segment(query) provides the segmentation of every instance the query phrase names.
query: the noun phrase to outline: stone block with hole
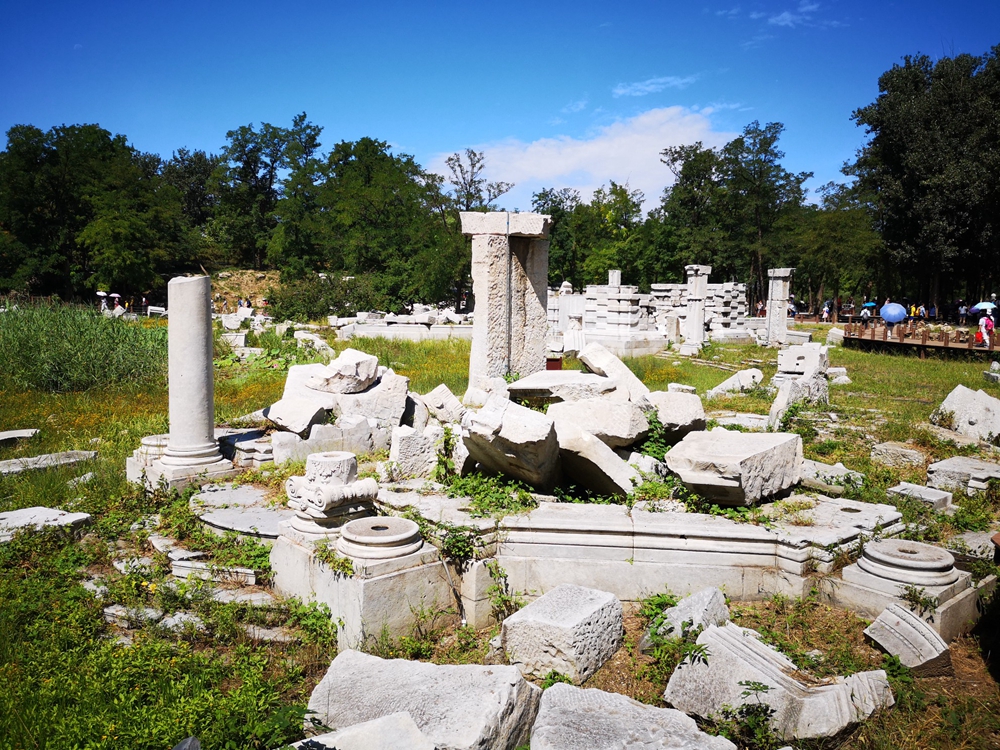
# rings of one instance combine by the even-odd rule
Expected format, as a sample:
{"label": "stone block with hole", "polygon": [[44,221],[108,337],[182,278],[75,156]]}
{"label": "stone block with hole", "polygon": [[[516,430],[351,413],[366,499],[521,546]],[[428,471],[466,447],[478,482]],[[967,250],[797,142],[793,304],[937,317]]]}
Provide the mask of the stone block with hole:
{"label": "stone block with hole", "polygon": [[593,675],[621,646],[623,630],[623,609],[620,601],[612,593],[570,584],[558,586],[503,621],[501,634],[504,649],[511,664],[517,667],[523,674],[541,678],[554,670],[578,684]]}

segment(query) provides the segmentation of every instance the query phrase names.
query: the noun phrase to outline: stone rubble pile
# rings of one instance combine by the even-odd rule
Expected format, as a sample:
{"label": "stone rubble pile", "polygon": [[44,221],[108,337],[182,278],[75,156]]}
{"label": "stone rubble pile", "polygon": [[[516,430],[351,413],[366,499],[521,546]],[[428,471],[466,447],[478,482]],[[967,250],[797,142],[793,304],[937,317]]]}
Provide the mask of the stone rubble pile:
{"label": "stone rubble pile", "polygon": [[982,441],[990,442],[1000,436],[1000,400],[980,390],[974,391],[959,383],[949,394],[938,408],[931,416],[931,422],[939,426],[956,432],[967,437]]}
{"label": "stone rubble pile", "polygon": [[798,403],[821,405],[827,404],[829,399],[829,388],[827,378],[829,363],[827,347],[816,343],[808,343],[786,347],[778,353],[778,371],[771,380],[770,388],[778,390],[769,413],[769,425],[771,429],[777,428],[788,409]]}

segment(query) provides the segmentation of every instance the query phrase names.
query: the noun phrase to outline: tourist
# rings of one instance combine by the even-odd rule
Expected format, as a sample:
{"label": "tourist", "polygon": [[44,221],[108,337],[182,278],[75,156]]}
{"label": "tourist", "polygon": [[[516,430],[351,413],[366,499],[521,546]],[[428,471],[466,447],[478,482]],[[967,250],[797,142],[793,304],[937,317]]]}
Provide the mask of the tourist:
{"label": "tourist", "polygon": [[967,323],[968,307],[964,302],[965,301],[961,301],[958,309],[959,319],[959,325],[964,327]]}
{"label": "tourist", "polygon": [[979,323],[979,329],[977,337],[977,346],[987,346],[989,341],[989,337],[994,327],[993,320],[989,312],[981,316]]}
{"label": "tourist", "polygon": [[861,321],[863,329],[867,329],[869,324],[871,314],[869,308],[863,307],[860,314]]}
{"label": "tourist", "polygon": [[758,317],[765,317],[765,306],[763,300],[758,300],[757,306],[756,308]]}
{"label": "tourist", "polygon": [[830,310],[829,303],[825,303],[822,312],[822,323],[829,323],[830,314]]}
{"label": "tourist", "polygon": [[927,317],[927,312],[925,306],[921,302],[917,310],[917,316],[923,321],[925,321]]}

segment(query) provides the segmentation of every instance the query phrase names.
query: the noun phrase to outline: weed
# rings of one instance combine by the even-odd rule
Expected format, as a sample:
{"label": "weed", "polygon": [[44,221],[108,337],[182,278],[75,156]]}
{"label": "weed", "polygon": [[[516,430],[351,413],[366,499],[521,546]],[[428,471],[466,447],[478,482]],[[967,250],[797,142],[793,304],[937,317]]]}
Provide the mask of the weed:
{"label": "weed", "polygon": [[448,486],[448,497],[466,497],[470,499],[469,510],[471,517],[500,517],[511,514],[519,514],[537,507],[538,503],[525,485],[518,481],[495,476],[488,476],[481,474],[472,474],[462,477],[455,477]]}
{"label": "weed", "polygon": [[754,681],[739,681],[738,685],[743,688],[740,695],[744,702],[737,707],[723,706],[716,721],[717,733],[742,746],[754,748],[754,750],[773,750],[780,747],[784,744],[771,728],[771,719],[777,711],[762,699],[765,694],[773,689],[766,684]]}
{"label": "weed", "polygon": [[559,683],[572,684],[572,680],[568,677],[554,670],[552,670],[544,676],[540,686],[543,691],[554,685]]}
{"label": "weed", "polygon": [[475,557],[477,536],[475,530],[466,526],[457,526],[449,524],[444,527],[444,533],[441,539],[441,552],[447,559],[456,564],[460,571],[464,571],[468,565]]}
{"label": "weed", "polygon": [[928,595],[923,587],[919,587],[912,585],[900,585],[900,591],[899,598],[907,602],[911,610],[921,617],[925,617],[930,622],[934,621],[933,613],[937,606],[937,599]]}
{"label": "weed", "polygon": [[432,478],[436,481],[442,483],[447,483],[455,474],[455,465],[452,457],[456,442],[456,438],[452,431],[450,426],[446,425],[436,455],[436,463],[433,471]]}
{"label": "weed", "polygon": [[491,585],[487,587],[486,593],[491,605],[492,613],[497,621],[501,621],[524,606],[525,602],[521,596],[511,590],[506,572],[495,559],[485,561],[486,567],[493,581]]}
{"label": "weed", "polygon": [[650,427],[646,439],[634,450],[663,462],[666,453],[671,447],[666,429],[660,421],[655,410],[650,410],[645,414]]}
{"label": "weed", "polygon": [[329,540],[323,539],[314,543],[314,556],[316,560],[327,566],[332,573],[338,577],[352,577],[354,574],[354,564],[352,560],[339,554]]}

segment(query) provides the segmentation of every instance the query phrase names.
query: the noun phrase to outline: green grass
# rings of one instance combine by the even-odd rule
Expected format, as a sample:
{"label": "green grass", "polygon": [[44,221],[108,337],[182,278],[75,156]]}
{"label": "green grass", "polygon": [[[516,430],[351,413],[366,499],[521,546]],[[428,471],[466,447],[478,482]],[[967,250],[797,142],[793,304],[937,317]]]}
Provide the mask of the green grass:
{"label": "green grass", "polygon": [[443,383],[460,399],[468,387],[469,354],[471,349],[471,341],[460,339],[414,342],[396,339],[374,338],[354,338],[349,341],[329,340],[330,345],[338,352],[346,348],[352,348],[378,357],[379,364],[393,369],[397,374],[410,378],[410,390],[424,394]]}

